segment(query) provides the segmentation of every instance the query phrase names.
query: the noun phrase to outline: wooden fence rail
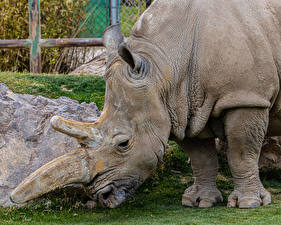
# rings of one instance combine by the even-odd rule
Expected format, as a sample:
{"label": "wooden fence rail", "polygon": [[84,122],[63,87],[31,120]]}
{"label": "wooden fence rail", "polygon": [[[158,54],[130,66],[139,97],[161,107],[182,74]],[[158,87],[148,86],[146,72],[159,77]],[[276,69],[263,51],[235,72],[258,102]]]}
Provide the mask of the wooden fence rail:
{"label": "wooden fence rail", "polygon": [[103,46],[102,38],[80,38],[58,39],[41,39],[40,18],[40,0],[29,0],[29,39],[13,40],[0,40],[0,48],[12,49],[17,48],[30,48],[30,73],[41,73],[41,48],[52,48],[59,47],[57,48],[66,47],[82,47],[99,46]]}

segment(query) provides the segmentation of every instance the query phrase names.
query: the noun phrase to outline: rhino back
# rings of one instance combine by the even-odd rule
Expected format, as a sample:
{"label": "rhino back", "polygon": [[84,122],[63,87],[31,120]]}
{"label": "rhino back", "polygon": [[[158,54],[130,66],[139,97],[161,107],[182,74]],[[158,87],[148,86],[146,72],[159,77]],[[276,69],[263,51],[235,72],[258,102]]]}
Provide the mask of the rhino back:
{"label": "rhino back", "polygon": [[[204,128],[210,115],[217,117],[225,110],[238,107],[273,107],[278,101],[280,68],[281,64],[281,44],[280,10],[281,0],[251,0],[247,1],[241,0],[175,0],[171,1],[165,0],[155,0],[149,9],[147,9],[140,19],[135,25],[129,42],[133,44],[136,39],[151,43],[152,49],[148,50],[152,55],[155,49],[160,49],[165,56],[175,82],[179,81],[181,77],[187,77],[187,98],[190,103],[193,117],[190,121],[190,126],[196,125],[192,133],[197,133]],[[155,61],[164,66],[161,58],[156,55]]]}
{"label": "rhino back", "polygon": [[279,86],[278,67],[280,67],[281,53],[281,42],[280,31],[281,29],[275,14],[272,13],[272,8],[268,5],[267,1],[261,0],[255,1],[231,0],[229,1],[213,1],[207,11],[207,19],[201,34],[200,43],[200,81],[206,92],[213,97],[216,102],[213,113],[214,116],[219,116],[222,111],[229,108],[242,107],[272,107],[277,97],[279,90]]}

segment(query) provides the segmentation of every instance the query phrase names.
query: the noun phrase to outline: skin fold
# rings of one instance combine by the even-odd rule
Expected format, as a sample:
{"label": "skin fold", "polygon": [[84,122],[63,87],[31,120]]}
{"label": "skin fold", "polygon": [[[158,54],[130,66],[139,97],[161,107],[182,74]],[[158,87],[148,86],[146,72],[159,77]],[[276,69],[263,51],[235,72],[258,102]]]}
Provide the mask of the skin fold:
{"label": "skin fold", "polygon": [[[96,123],[84,123],[72,121],[56,116],[50,121],[54,129],[77,138],[81,144],[81,148],[68,155],[55,159],[26,178],[11,194],[11,201],[22,203],[39,196],[55,188],[61,188],[66,185],[77,183],[83,184],[90,197],[98,201],[106,207],[115,208],[128,198],[151,174],[163,157],[169,139],[175,140],[189,156],[194,174],[194,184],[186,189],[182,198],[182,205],[193,207],[210,207],[222,201],[221,193],[216,187],[216,179],[218,168],[218,162],[214,139],[219,138],[227,142],[227,155],[235,186],[228,199],[228,207],[251,208],[269,204],[271,200],[270,194],[263,186],[259,178],[258,160],[265,135],[281,135],[281,104],[280,93],[281,49],[281,2],[277,0],[172,0],[155,0],[136,23],[129,38],[125,42],[118,25],[111,26],[104,32],[104,43],[107,49],[108,57],[107,61],[105,106],[102,115]],[[52,180],[60,181],[59,183],[53,184]]]}

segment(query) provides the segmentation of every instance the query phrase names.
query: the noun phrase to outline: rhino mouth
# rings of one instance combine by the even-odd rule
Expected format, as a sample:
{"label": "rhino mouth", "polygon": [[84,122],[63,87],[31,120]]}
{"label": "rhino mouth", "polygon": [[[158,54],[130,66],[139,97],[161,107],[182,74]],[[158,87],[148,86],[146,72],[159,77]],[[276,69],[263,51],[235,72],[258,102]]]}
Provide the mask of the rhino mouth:
{"label": "rhino mouth", "polygon": [[115,208],[121,205],[130,195],[126,188],[124,187],[117,187],[113,184],[110,184],[103,188],[99,191],[97,193],[97,198],[100,204],[104,207],[111,208]]}
{"label": "rhino mouth", "polygon": [[118,185],[115,183],[111,183],[102,188],[96,192],[95,197],[98,202],[104,207],[109,208],[115,208],[119,206],[127,199],[132,196],[132,195],[135,191],[139,185],[139,182],[132,182],[129,184]]}

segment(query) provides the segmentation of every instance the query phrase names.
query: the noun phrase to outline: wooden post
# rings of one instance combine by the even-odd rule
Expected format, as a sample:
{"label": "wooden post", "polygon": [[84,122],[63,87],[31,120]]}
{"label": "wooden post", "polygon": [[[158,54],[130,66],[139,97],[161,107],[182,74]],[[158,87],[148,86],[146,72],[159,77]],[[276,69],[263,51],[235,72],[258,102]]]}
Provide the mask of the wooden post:
{"label": "wooden post", "polygon": [[84,47],[99,46],[103,46],[103,42],[102,38],[68,38],[64,39],[41,39],[40,44],[41,47],[44,48],[52,48],[57,47],[55,48],[74,47]]}
{"label": "wooden post", "polygon": [[[56,48],[75,47],[88,47],[99,46],[103,46],[103,42],[102,38],[66,38],[64,39],[41,39],[39,43],[41,48]],[[20,39],[18,40],[0,40],[0,49],[4,49],[23,48],[31,48],[32,44],[31,40],[27,39]]]}
{"label": "wooden post", "polygon": [[0,49],[3,48],[9,49],[18,48],[30,48],[32,44],[32,42],[28,39],[23,39],[19,40],[0,40]]}
{"label": "wooden post", "polygon": [[32,43],[32,45],[30,49],[30,72],[33,73],[41,73],[41,54],[40,41],[41,37],[40,18],[40,0],[29,0],[29,31],[30,39]]}

